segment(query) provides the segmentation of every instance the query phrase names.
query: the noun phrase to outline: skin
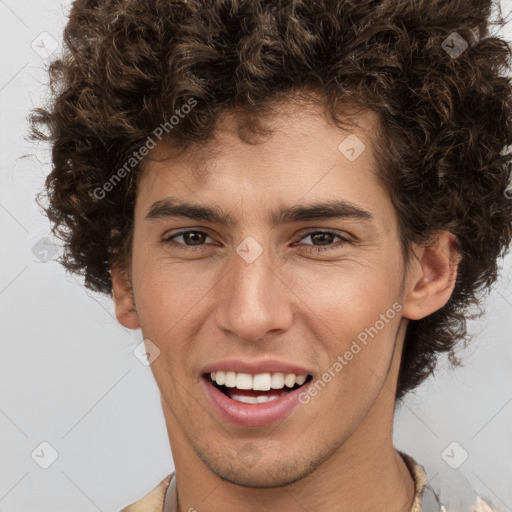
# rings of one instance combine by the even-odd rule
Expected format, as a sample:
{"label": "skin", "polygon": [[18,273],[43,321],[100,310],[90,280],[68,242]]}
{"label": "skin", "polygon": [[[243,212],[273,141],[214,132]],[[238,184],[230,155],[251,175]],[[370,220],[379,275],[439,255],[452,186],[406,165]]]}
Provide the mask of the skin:
{"label": "skin", "polygon": [[[176,470],[180,512],[193,507],[200,512],[310,510],[409,511],[414,497],[414,481],[391,441],[399,364],[407,322],[433,313],[447,302],[455,284],[457,257],[453,234],[441,232],[430,247],[414,247],[415,257],[406,266],[399,242],[397,218],[388,194],[376,175],[371,140],[379,120],[369,111],[359,117],[360,128],[351,130],[367,147],[355,161],[349,161],[337,148],[348,134],[331,122],[322,107],[288,102],[268,122],[275,134],[249,145],[237,136],[237,116],[223,115],[211,143],[170,159],[170,151],[160,144],[146,162],[138,184],[131,260],[126,268],[112,268],[113,292],[118,320],[127,328],[138,329],[162,351],[151,367],[159,389]],[[216,414],[203,390],[202,366],[232,357],[249,360],[275,359],[309,367],[317,380],[366,328],[370,327],[397,302],[402,308],[307,405],[300,405],[279,424],[261,428],[244,428],[228,424]],[[266,216],[277,208],[335,199],[348,201],[372,213],[373,221],[349,218],[299,220],[272,228]],[[170,196],[196,204],[218,206],[236,218],[236,227],[181,218],[146,218],[152,204]],[[264,251],[253,263],[246,263],[235,250],[248,235],[254,238]],[[174,246],[163,240],[185,229],[205,232],[174,238]],[[332,230],[349,241],[327,235],[323,240],[318,231]],[[251,465],[240,456],[248,450],[255,456]],[[312,252],[330,246],[332,250]]]}

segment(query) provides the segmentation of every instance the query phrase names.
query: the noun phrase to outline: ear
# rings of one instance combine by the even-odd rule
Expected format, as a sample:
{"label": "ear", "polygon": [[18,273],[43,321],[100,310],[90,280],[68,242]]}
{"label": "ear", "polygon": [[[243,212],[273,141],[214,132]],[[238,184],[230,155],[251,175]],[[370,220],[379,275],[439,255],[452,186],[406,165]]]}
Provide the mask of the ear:
{"label": "ear", "polygon": [[443,231],[437,234],[429,244],[415,250],[416,257],[410,263],[409,277],[406,294],[403,304],[403,317],[413,320],[418,320],[425,317],[443,307],[448,301],[453,291],[457,274],[458,264],[461,258],[457,247],[456,236],[449,232]]}
{"label": "ear", "polygon": [[126,270],[118,265],[116,265],[111,267],[112,293],[115,307],[116,319],[125,327],[131,329],[138,329],[140,326],[135,305],[132,287]]}

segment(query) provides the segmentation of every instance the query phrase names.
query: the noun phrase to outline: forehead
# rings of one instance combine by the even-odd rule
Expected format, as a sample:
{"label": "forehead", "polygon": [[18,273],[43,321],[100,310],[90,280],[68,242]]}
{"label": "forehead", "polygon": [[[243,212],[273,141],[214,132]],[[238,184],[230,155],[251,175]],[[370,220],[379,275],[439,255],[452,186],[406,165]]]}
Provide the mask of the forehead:
{"label": "forehead", "polygon": [[[188,143],[185,147],[163,141],[157,144],[143,163],[141,170],[143,178],[158,171],[187,168],[191,177],[199,181],[205,181],[218,176],[223,169],[221,162],[241,160],[241,154],[257,156],[259,161],[251,162],[251,167],[260,167],[262,171],[266,164],[272,162],[278,164],[281,178],[297,163],[294,154],[303,159],[317,160],[319,156],[327,150],[335,154],[344,151],[348,157],[353,156],[351,145],[358,151],[364,144],[363,165],[376,174],[375,145],[380,123],[376,113],[367,109],[351,114],[355,107],[347,107],[347,112],[341,120],[349,124],[340,127],[331,119],[323,105],[299,100],[293,100],[286,103],[280,103],[269,113],[259,119],[258,126],[263,128],[266,133],[255,133],[248,129],[246,116],[229,111],[220,115],[213,133],[203,142]],[[339,146],[345,138],[349,138],[344,148]]]}

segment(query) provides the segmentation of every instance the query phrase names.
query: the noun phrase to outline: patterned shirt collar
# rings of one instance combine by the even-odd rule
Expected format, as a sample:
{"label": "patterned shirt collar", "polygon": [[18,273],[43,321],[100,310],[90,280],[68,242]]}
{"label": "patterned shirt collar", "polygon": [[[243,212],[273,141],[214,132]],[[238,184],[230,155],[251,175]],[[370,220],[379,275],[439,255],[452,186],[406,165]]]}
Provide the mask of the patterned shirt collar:
{"label": "patterned shirt collar", "polygon": [[[447,508],[441,504],[437,494],[429,483],[424,467],[417,463],[414,458],[407,454],[398,450],[409,470],[414,481],[415,487],[415,497],[411,508],[409,512],[447,512]],[[164,479],[149,493],[145,497],[120,511],[121,512],[177,512],[177,495],[175,474],[173,472]],[[494,510],[483,500],[477,495],[475,504],[470,512],[494,512]],[[450,512],[458,512],[455,510],[450,508]]]}

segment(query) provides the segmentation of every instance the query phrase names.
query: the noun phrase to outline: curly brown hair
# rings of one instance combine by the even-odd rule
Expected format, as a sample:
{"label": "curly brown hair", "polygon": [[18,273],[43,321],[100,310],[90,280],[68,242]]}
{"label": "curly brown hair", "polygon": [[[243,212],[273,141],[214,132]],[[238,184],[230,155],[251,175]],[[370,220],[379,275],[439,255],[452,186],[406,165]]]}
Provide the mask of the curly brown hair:
{"label": "curly brown hair", "polygon": [[454,352],[457,342],[469,340],[466,323],[470,310],[497,279],[498,259],[509,250],[512,228],[512,195],[506,191],[511,179],[512,111],[512,85],[509,74],[512,50],[506,41],[490,33],[490,26],[505,26],[502,15],[493,20],[491,0],[369,0],[365,2],[339,0],[75,0],[64,33],[64,53],[49,66],[52,97],[49,105],[31,112],[31,137],[52,143],[52,170],[46,181],[44,208],[53,225],[53,233],[64,241],[63,265],[70,271],[84,275],[87,288],[107,294],[111,293],[110,266],[125,260],[130,250],[138,164],[105,195],[105,183],[149,140],[156,128],[174,115],[193,97],[196,106],[164,135],[167,142],[181,149],[210,140],[222,112],[242,112],[243,128],[250,133],[261,131],[260,121],[274,101],[287,101],[291,96],[314,91],[340,128],[350,122],[342,113],[345,104],[375,111],[381,120],[375,152],[382,178],[397,212],[404,255],[410,257],[412,243],[427,243],[439,229],[455,233],[461,258],[453,294],[445,306],[425,318],[408,324],[397,392],[398,401],[434,371],[439,353],[448,353],[451,363],[461,365]]}

